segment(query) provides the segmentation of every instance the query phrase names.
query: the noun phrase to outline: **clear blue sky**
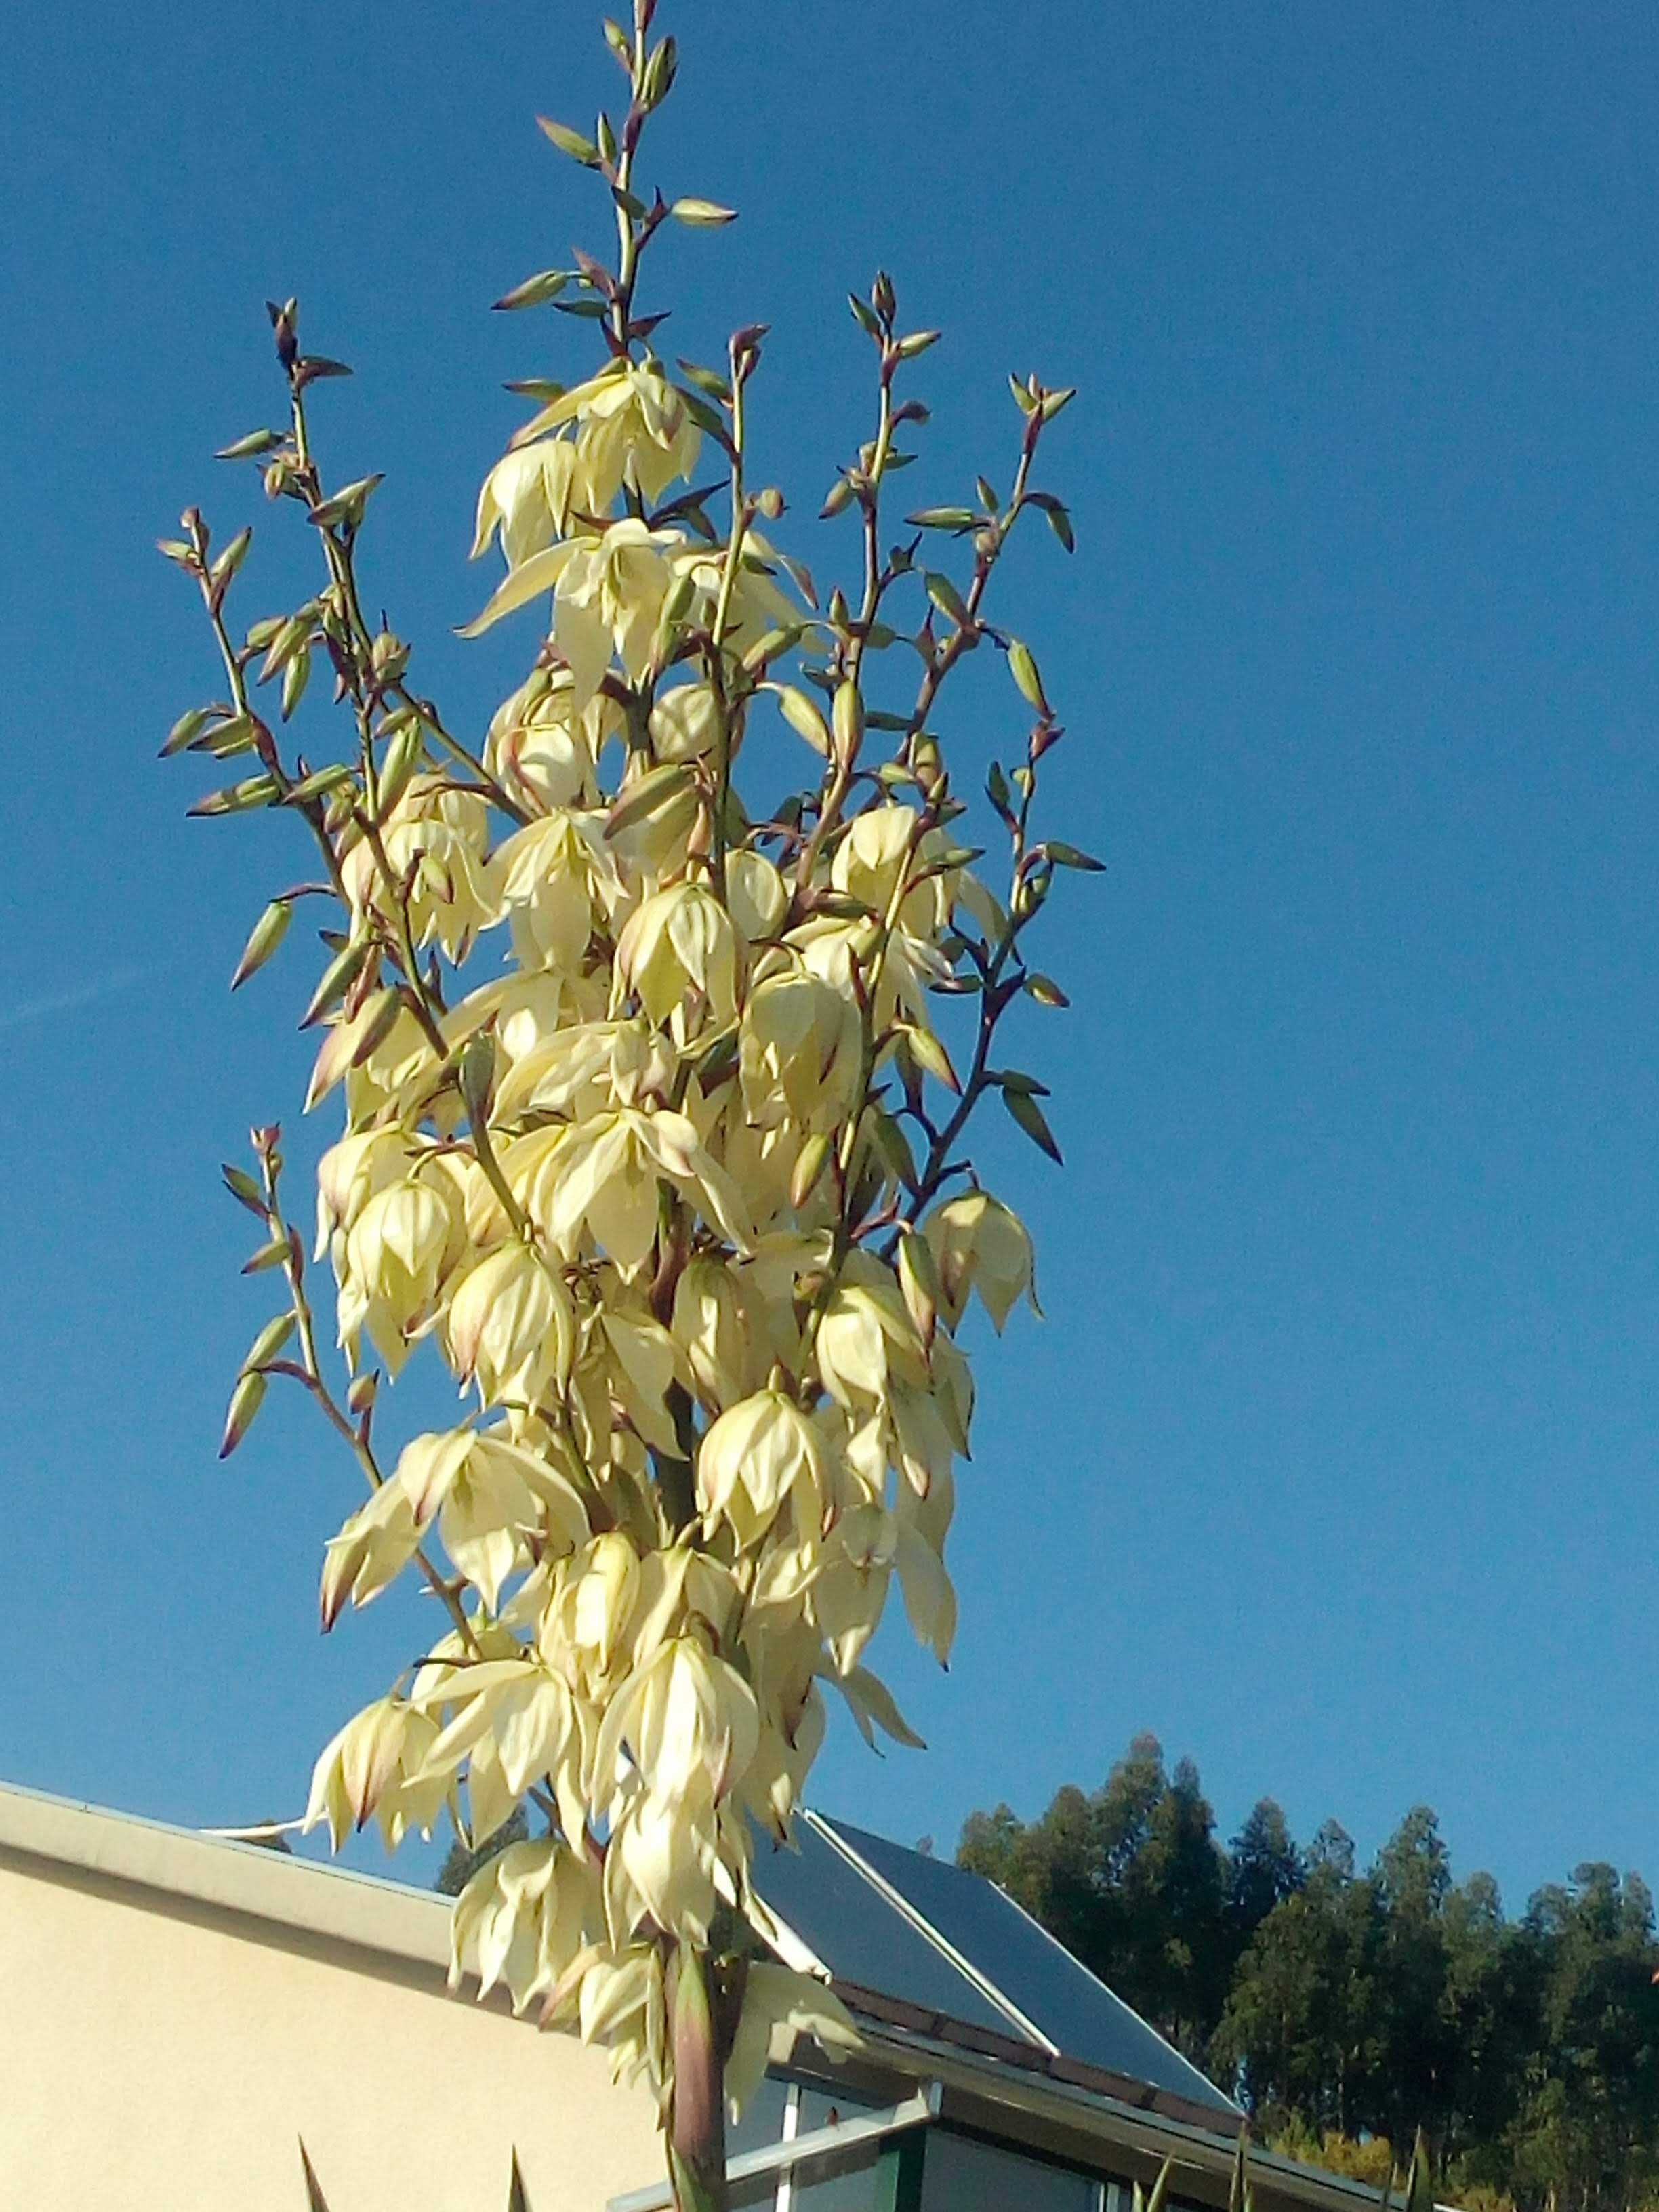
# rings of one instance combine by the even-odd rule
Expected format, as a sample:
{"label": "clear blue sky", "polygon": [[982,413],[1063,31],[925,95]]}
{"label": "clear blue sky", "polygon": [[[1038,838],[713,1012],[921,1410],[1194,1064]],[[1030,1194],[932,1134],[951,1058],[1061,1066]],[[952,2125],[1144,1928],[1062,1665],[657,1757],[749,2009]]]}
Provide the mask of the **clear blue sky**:
{"label": "clear blue sky", "polygon": [[[760,431],[820,573],[834,562],[806,520],[867,416],[865,356],[842,300],[885,262],[915,321],[947,329],[921,381],[937,408],[917,499],[959,497],[976,466],[1006,476],[1009,367],[1083,387],[1052,448],[1079,532],[1075,562],[1035,538],[1001,611],[1034,641],[1073,731],[1056,778],[1071,835],[1110,863],[1056,915],[1048,953],[1077,1011],[1031,1018],[1067,1170],[998,1133],[990,1164],[1038,1233],[1048,1318],[983,1351],[980,1427],[953,1552],[965,1626],[948,1679],[888,1639],[894,1681],[933,1751],[878,1762],[840,1735],[822,1765],[822,1801],[908,1840],[1002,1796],[1033,1813],[1062,1780],[1097,1781],[1139,1727],[1196,1756],[1225,1829],[1272,1791],[1304,1834],[1334,1813],[1369,1850],[1414,1799],[1438,1808],[1461,1867],[1492,1866],[1510,1902],[1590,1855],[1658,1873],[1655,1465],[1659,1388],[1659,15],[1650,7],[1261,0],[1246,9],[1167,0],[687,2],[667,10],[687,59],[655,155],[665,184],[736,204],[741,223],[675,246],[679,349],[711,353],[736,321],[771,321]],[[484,309],[596,222],[592,193],[533,129],[536,107],[585,121],[611,71],[576,0],[250,0],[235,9],[85,1],[17,11],[0,97],[3,596],[5,851],[0,1015],[10,1108],[0,1182],[0,1379],[10,1653],[0,1776],[191,1822],[247,1820],[296,1807],[316,1745],[421,1644],[425,1615],[387,1603],[321,1641],[312,1623],[320,1541],[353,1501],[350,1475],[301,1405],[276,1407],[228,1468],[213,1457],[228,1375],[269,1308],[216,1171],[255,1118],[295,1120],[309,1051],[292,1033],[300,959],[230,1001],[224,984],[258,904],[304,864],[267,825],[185,823],[196,775],[153,756],[175,713],[213,689],[209,647],[183,585],[148,549],[197,496],[226,533],[254,509],[253,485],[208,457],[276,406],[263,298],[297,291],[313,343],[357,366],[318,406],[337,477],[384,469],[369,574],[451,714],[477,726],[522,642],[457,643],[481,586],[464,562],[474,488],[515,418],[499,380],[584,360],[574,325]],[[273,553],[244,605],[294,604],[298,570]]]}

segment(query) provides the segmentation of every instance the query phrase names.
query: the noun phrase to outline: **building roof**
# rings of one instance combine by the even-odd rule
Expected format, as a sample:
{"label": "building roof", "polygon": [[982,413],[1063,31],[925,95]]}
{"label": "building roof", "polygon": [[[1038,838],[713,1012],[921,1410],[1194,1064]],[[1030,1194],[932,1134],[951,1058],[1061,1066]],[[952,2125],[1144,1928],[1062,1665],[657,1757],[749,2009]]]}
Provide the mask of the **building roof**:
{"label": "building roof", "polygon": [[[856,2009],[899,2032],[975,2051],[1019,2068],[1096,2086],[1137,2104],[1231,2132],[1240,2109],[990,1881],[840,1821],[808,1811],[798,1818],[793,1847],[758,1850],[755,1885],[778,1923],[781,1947],[792,1963],[824,1974]],[[406,1884],[0,1784],[0,1846],[131,1881],[198,1908],[204,1905],[360,1948],[447,1965],[449,1902]]]}
{"label": "building roof", "polygon": [[[1176,2159],[1188,2201],[1226,2202],[1239,2111],[988,1883],[815,1814],[801,1821],[801,1850],[761,1859],[757,1885],[781,1921],[781,1948],[794,1963],[820,1966],[862,2019],[866,2050],[845,2069],[883,2083],[927,2084],[945,2121],[1025,2142],[1055,2157],[1152,2174],[1164,2156]],[[0,1864],[374,1976],[441,1991],[448,1955],[449,1900],[403,1884],[0,1784]],[[1377,2191],[1255,2150],[1250,2159],[1262,2212],[1377,2212]],[[822,2062],[803,2048],[791,2063],[821,2072]]]}

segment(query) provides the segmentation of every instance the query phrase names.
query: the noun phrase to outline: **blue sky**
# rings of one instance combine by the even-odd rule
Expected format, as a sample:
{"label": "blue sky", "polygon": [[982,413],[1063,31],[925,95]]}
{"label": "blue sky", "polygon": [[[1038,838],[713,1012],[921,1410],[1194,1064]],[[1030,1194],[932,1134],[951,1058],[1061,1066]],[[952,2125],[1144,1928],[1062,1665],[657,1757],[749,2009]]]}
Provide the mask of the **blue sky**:
{"label": "blue sky", "polygon": [[[1078,519],[1077,558],[1033,539],[1000,609],[1034,643],[1072,731],[1053,781],[1066,832],[1109,862],[1054,915],[1047,955],[1075,1011],[1032,1017],[1022,1052],[1052,1074],[1065,1174],[996,1130],[987,1166],[1038,1234],[1047,1318],[981,1347],[981,1412],[953,1552],[965,1624],[948,1678],[888,1638],[891,1678],[933,1750],[878,1763],[842,1733],[822,1763],[821,1802],[908,1840],[1001,1797],[1034,1813],[1062,1780],[1097,1781],[1137,1728],[1196,1756],[1225,1830],[1272,1791],[1304,1834],[1334,1813],[1370,1850],[1413,1800],[1437,1807],[1461,1867],[1491,1866],[1511,1903],[1588,1856],[1659,1871],[1655,1840],[1659,931],[1651,862],[1659,812],[1657,17],[1650,8],[1267,0],[1243,10],[1170,0],[687,4],[666,9],[686,58],[653,160],[664,184],[739,206],[739,224],[673,246],[677,349],[711,355],[738,321],[772,323],[757,422],[801,550],[830,574],[843,542],[808,519],[869,412],[864,349],[841,303],[884,263],[914,322],[947,330],[917,381],[936,410],[917,500],[1007,473],[1010,368],[1081,386],[1049,463]],[[19,14],[1,95],[1,491],[10,523],[0,704],[7,786],[0,1018],[11,1108],[0,1182],[0,1382],[11,1652],[0,1776],[185,1821],[229,1822],[293,1810],[319,1741],[420,1645],[425,1615],[389,1602],[320,1640],[313,1622],[319,1544],[353,1501],[349,1474],[301,1405],[275,1406],[227,1468],[213,1457],[228,1376],[269,1309],[216,1172],[255,1119],[295,1122],[309,1053],[291,1027],[307,966],[295,956],[231,1002],[224,985],[254,913],[304,862],[268,824],[185,823],[195,775],[153,756],[173,715],[213,688],[208,643],[183,586],[149,548],[196,497],[226,533],[255,513],[254,486],[208,457],[277,405],[262,300],[297,291],[312,343],[357,366],[318,408],[334,476],[383,469],[368,571],[453,719],[479,726],[520,645],[452,637],[481,596],[465,560],[474,488],[516,418],[499,382],[583,361],[575,325],[484,312],[504,287],[595,234],[594,198],[534,131],[537,107],[584,122],[611,76],[586,5],[507,0],[251,0],[237,9],[86,1]],[[301,571],[262,529],[245,610],[293,605]],[[957,742],[981,759],[1001,728],[970,688]]]}

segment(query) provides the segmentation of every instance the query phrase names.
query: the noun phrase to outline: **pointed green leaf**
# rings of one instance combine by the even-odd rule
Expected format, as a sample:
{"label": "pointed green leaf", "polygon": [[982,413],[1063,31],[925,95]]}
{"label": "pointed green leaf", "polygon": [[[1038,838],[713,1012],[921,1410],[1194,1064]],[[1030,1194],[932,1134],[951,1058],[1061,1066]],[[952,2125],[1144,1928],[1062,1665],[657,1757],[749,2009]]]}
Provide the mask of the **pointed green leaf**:
{"label": "pointed green leaf", "polygon": [[271,450],[281,442],[278,434],[269,428],[261,428],[247,434],[215,453],[215,458],[222,460],[233,460],[259,456]]}
{"label": "pointed green leaf", "polygon": [[1057,841],[1048,841],[1042,849],[1054,865],[1084,872],[1103,872],[1106,865],[1072,845]]}
{"label": "pointed green leaf", "polygon": [[276,781],[270,775],[260,775],[206,796],[186,810],[188,817],[207,817],[268,806],[278,794]]}
{"label": "pointed green leaf", "polygon": [[285,795],[284,804],[302,805],[317,798],[325,796],[354,781],[354,771],[349,764],[337,762],[317,769],[291,787]]}
{"label": "pointed green leaf", "polygon": [[267,1218],[267,1208],[264,1196],[254,1179],[243,1170],[229,1163],[222,1164],[222,1175],[228,1189],[237,1200],[263,1220]]}
{"label": "pointed green leaf", "polygon": [[653,769],[627,787],[611,807],[606,819],[604,834],[608,839],[620,836],[654,813],[658,808],[692,791],[695,783],[690,770],[682,763],[671,763]]}
{"label": "pointed green leaf", "polygon": [[924,581],[927,595],[933,605],[951,620],[959,625],[965,625],[969,619],[966,605],[951,580],[939,572],[927,572]]}
{"label": "pointed green leaf", "polygon": [[1048,712],[1048,704],[1037,665],[1028,646],[1017,637],[1009,640],[1008,658],[1010,671],[1022,695],[1031,706],[1040,713]]}
{"label": "pointed green leaf", "polygon": [[672,205],[670,211],[675,219],[690,228],[718,228],[729,223],[736,219],[737,211],[706,199],[693,197],[678,198]]}
{"label": "pointed green leaf", "polygon": [[229,1456],[245,1437],[264,1399],[268,1389],[267,1379],[261,1372],[243,1372],[233,1390],[217,1455],[221,1462]]}
{"label": "pointed green leaf", "polygon": [[544,304],[556,299],[569,281],[569,272],[552,268],[538,272],[524,280],[492,303],[494,311],[512,311]]}
{"label": "pointed green leaf", "polygon": [[319,980],[299,1024],[301,1030],[314,1025],[339,1000],[361,974],[373,950],[372,939],[367,937],[349,942],[327,966]]}
{"label": "pointed green leaf", "polygon": [[547,117],[538,116],[537,119],[538,126],[550,141],[561,151],[586,167],[598,167],[599,160],[599,149],[593,141],[572,128]]}
{"label": "pointed green leaf", "polygon": [[295,1327],[295,1315],[289,1312],[276,1316],[260,1333],[254,1341],[243,1364],[243,1371],[258,1369],[278,1355]]}
{"label": "pointed green leaf", "polygon": [[906,516],[906,522],[912,527],[962,531],[972,528],[979,519],[971,509],[962,507],[945,506],[924,508]]}
{"label": "pointed green leaf", "polygon": [[230,989],[236,990],[270,958],[283,940],[292,918],[292,906],[289,901],[278,899],[271,901],[261,913],[246,942],[232,977]]}
{"label": "pointed green leaf", "polygon": [[1002,1091],[1004,1103],[1011,1115],[1024,1133],[1057,1164],[1063,1164],[1061,1153],[1041,1109],[1030,1093],[1005,1087]]}
{"label": "pointed green leaf", "polygon": [[209,725],[222,717],[222,710],[216,707],[198,707],[187,711],[174,723],[159,752],[159,757],[169,757],[190,747]]}

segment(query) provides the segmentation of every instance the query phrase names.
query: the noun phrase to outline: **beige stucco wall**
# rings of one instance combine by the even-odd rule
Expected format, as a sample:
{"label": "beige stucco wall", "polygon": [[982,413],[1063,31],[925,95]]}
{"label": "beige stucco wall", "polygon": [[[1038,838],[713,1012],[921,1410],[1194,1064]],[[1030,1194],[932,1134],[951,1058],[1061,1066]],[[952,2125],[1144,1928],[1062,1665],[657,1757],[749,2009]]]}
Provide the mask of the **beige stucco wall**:
{"label": "beige stucco wall", "polygon": [[[296,2139],[303,2135],[333,2212],[505,2212],[511,2148],[516,2144],[532,2212],[599,2212],[611,2195],[654,2179],[661,2157],[648,2102],[611,2086],[603,2056],[446,1992],[441,1963],[446,1911],[437,1900],[337,1878],[270,1855],[233,1849],[112,1823],[118,1862],[153,1845],[161,1887],[99,1867],[19,1850],[0,1820],[0,2205],[110,2212],[305,2212]],[[99,1858],[96,1831],[74,1838],[81,1860]],[[337,1930],[359,1925],[378,1948],[358,1948]]]}

